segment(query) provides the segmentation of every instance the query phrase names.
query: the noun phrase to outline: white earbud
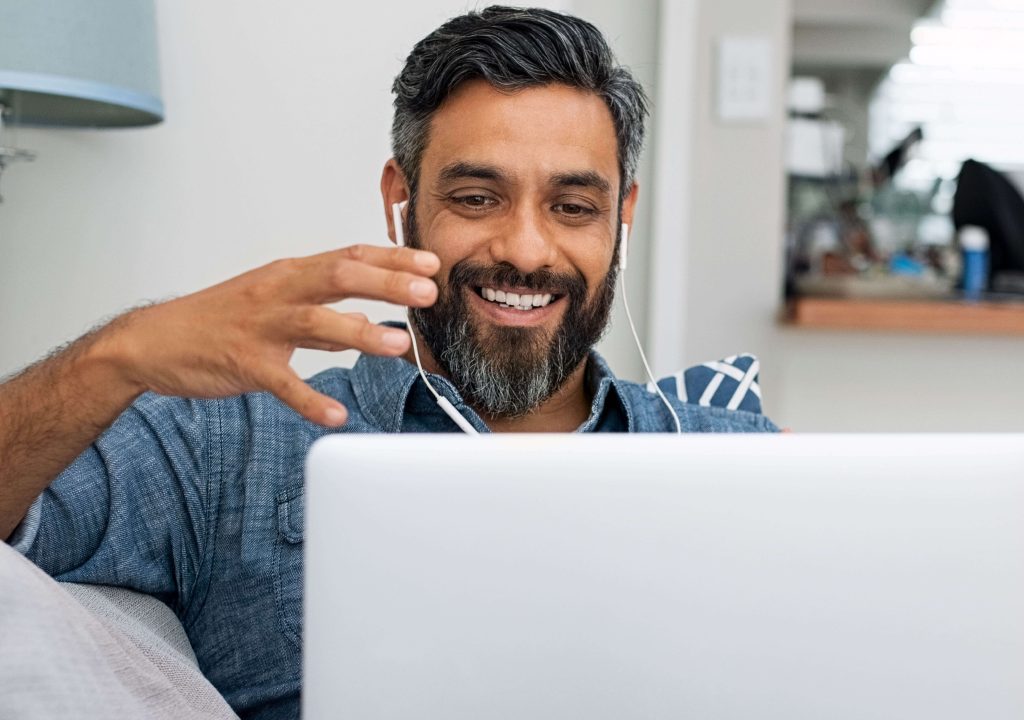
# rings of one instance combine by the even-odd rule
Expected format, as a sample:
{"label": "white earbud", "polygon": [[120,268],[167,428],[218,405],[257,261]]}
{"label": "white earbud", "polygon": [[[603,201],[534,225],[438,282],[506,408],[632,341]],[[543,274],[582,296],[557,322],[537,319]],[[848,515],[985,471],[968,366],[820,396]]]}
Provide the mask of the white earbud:
{"label": "white earbud", "polygon": [[619,253],[619,276],[622,299],[628,322],[648,378],[655,391],[661,399],[673,419],[677,433],[682,433],[680,420],[675,410],[657,383],[650,368],[643,349],[629,309],[626,286],[626,274],[628,249],[629,227],[625,222],[621,224],[621,237]]}
{"label": "white earbud", "polygon": [[[413,332],[411,318],[408,318],[407,330],[411,339],[414,356],[419,373],[423,381],[444,413],[455,422],[458,427],[466,433],[472,435],[480,434],[465,417],[460,414],[447,398],[438,393],[429,381],[422,366],[415,333]],[[397,247],[405,247],[404,222],[403,211],[408,202],[392,203],[391,209]]]}
{"label": "white earbud", "polygon": [[408,202],[404,201],[400,203],[393,203],[391,208],[397,247],[405,247],[404,226],[403,211]]}
{"label": "white earbud", "polygon": [[621,237],[619,253],[619,272],[622,273],[626,272],[628,261],[628,249],[629,227],[628,223],[621,223]]}

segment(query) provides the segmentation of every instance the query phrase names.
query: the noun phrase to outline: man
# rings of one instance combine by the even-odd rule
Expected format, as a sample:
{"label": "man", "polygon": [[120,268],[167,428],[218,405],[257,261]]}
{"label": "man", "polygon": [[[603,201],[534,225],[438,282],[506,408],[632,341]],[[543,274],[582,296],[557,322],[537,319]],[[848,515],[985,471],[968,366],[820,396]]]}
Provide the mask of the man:
{"label": "man", "polygon": [[[238,713],[251,717],[296,717],[300,684],[303,459],[312,441],[329,432],[452,432],[458,428],[435,404],[413,365],[408,334],[401,328],[373,325],[360,315],[330,311],[324,304],[355,296],[408,305],[430,381],[478,431],[672,431],[674,420],[655,394],[615,378],[592,348],[605,328],[613,296],[621,224],[631,222],[637,199],[635,176],[647,111],[643,89],[615,62],[601,34],[587,22],[551,12],[496,7],[454,18],[416,45],[394,84],[393,158],[384,166],[381,188],[391,238],[396,238],[390,207],[404,202],[408,248],[351,247],[311,257],[275,262],[193,295],[126,313],[0,387],[0,535],[58,580],[128,587],[165,600],[181,619],[204,673]],[[686,431],[774,431],[761,415],[675,404],[674,411]],[[364,352],[352,370],[328,370],[304,384],[287,365],[296,347]]]}

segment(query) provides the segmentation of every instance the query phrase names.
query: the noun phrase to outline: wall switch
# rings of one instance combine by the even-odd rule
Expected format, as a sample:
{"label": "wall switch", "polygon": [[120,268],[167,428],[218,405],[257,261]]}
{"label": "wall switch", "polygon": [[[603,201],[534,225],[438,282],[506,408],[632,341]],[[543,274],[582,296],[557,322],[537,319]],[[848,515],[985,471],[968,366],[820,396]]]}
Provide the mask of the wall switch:
{"label": "wall switch", "polygon": [[770,120],[774,101],[774,65],[771,39],[764,36],[737,36],[724,36],[718,40],[717,66],[717,115],[720,120],[730,122],[741,121],[765,121]]}

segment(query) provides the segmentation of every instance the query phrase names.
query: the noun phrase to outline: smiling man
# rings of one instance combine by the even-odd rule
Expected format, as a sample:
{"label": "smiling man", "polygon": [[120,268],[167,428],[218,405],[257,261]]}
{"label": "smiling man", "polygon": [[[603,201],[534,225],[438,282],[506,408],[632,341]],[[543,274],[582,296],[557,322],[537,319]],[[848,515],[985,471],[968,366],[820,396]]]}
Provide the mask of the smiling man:
{"label": "smiling man", "polygon": [[[324,306],[354,296],[408,305],[430,382],[477,431],[674,431],[673,414],[643,386],[618,379],[592,349],[606,327],[614,293],[621,224],[631,222],[637,198],[635,172],[643,141],[646,101],[641,87],[614,59],[599,31],[582,20],[552,12],[494,7],[453,19],[416,45],[394,85],[393,157],[384,167],[380,186],[393,240],[392,205],[404,203],[407,248],[353,246],[311,257],[278,261],[192,295],[129,312],[0,386],[0,536],[57,580],[124,587],[160,598],[178,614],[203,673],[236,711],[246,717],[289,718],[299,715],[304,458],[313,441],[330,432],[454,432],[459,427],[441,411],[417,372],[407,331]],[[116,692],[132,684],[132,660],[105,657],[99,648],[125,645],[112,629],[86,643],[77,624],[60,654],[72,668],[117,668],[104,713],[113,716],[159,695],[148,684],[129,701]],[[684,404],[672,398],[672,410],[685,431],[724,432],[775,430],[761,414]],[[23,607],[46,608],[61,589],[28,573],[7,548],[0,548],[1,600],[17,595]],[[352,369],[333,369],[303,383],[287,365],[296,347],[364,351]],[[0,669],[31,660],[35,644],[5,648]],[[43,625],[72,622],[59,614],[35,619]],[[31,620],[0,618],[31,628]],[[180,706],[167,717],[189,717]],[[152,705],[142,714],[164,718]],[[83,715],[82,700],[69,703]]]}
{"label": "smiling man", "polygon": [[[587,355],[606,327],[613,297],[619,217],[631,218],[636,198],[635,184],[622,193],[614,124],[606,102],[591,90],[554,83],[517,89],[512,78],[469,80],[453,90],[433,116],[429,143],[419,164],[409,158],[401,145],[385,169],[381,187],[388,202],[411,197],[407,222],[410,245],[432,250],[441,260],[439,299],[433,306],[414,310],[415,325],[430,350],[433,370],[444,373],[493,430],[574,430],[587,419],[591,407],[584,383]],[[642,114],[644,98],[638,86],[629,83],[634,111]],[[420,168],[412,193],[401,165]],[[395,137],[401,137],[402,101],[400,97]]]}

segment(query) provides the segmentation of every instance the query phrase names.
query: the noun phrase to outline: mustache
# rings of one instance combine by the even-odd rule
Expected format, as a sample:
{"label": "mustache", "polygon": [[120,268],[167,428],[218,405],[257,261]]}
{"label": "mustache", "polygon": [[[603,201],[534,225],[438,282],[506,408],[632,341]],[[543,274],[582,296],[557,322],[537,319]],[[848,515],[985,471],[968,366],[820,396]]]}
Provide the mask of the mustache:
{"label": "mustache", "polygon": [[449,284],[452,289],[463,287],[473,288],[503,286],[521,287],[529,290],[560,295],[567,295],[572,299],[584,300],[587,292],[586,280],[581,273],[572,274],[560,273],[545,269],[524,273],[510,263],[500,262],[492,266],[483,266],[463,260],[455,264],[449,272]]}

